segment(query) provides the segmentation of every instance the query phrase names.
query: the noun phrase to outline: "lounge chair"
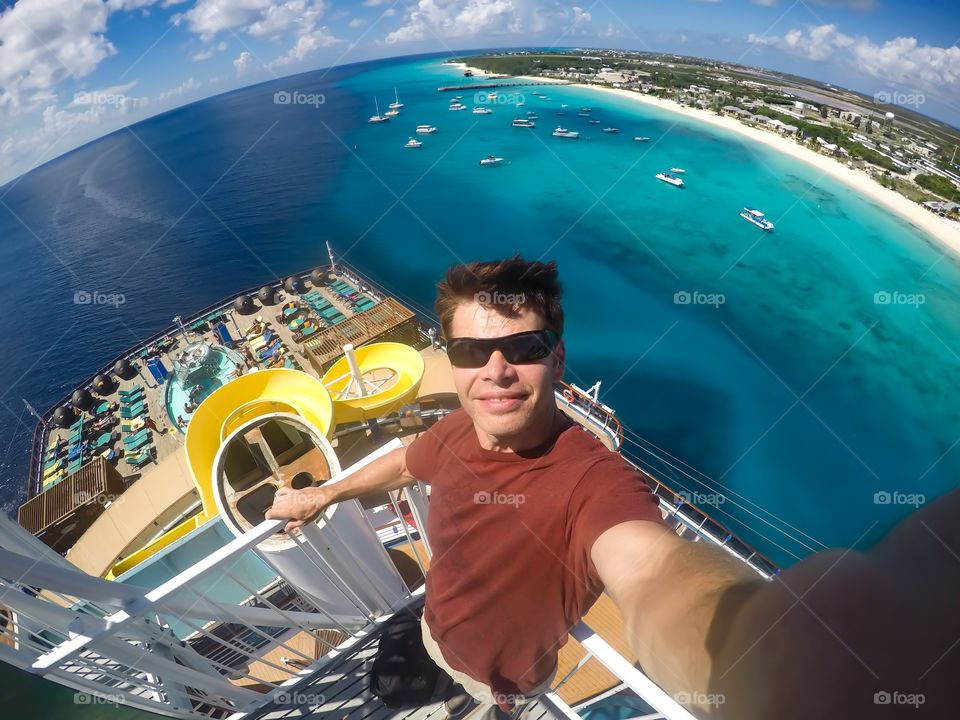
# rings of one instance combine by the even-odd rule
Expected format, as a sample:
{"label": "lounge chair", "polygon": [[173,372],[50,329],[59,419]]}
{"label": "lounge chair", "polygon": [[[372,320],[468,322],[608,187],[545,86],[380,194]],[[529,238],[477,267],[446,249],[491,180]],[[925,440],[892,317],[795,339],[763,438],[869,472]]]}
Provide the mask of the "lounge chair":
{"label": "lounge chair", "polygon": [[127,463],[135,467],[140,467],[153,459],[153,450],[152,446],[148,448],[145,448],[138,453],[130,455],[126,455],[124,458]]}
{"label": "lounge chair", "polygon": [[131,435],[128,435],[123,438],[123,443],[126,445],[130,445],[144,437],[148,437],[150,432],[148,428],[144,428],[136,432]]}
{"label": "lounge chair", "polygon": [[130,400],[134,400],[138,399],[143,396],[144,392],[142,386],[137,386],[136,388],[129,391],[119,391],[119,396],[122,401]]}
{"label": "lounge chair", "polygon": [[263,335],[250,341],[249,346],[252,351],[256,351],[260,350],[272,341],[277,336],[272,329],[267,328]]}
{"label": "lounge chair", "polygon": [[83,464],[82,458],[78,458],[70,463],[67,468],[67,474],[70,475],[76,472]]}
{"label": "lounge chair", "polygon": [[121,408],[121,418],[126,419],[131,419],[136,418],[142,415],[146,412],[146,407],[142,404],[129,408]]}
{"label": "lounge chair", "polygon": [[101,434],[91,446],[91,450],[94,451],[100,450],[113,440],[112,432],[105,432]]}
{"label": "lounge chair", "polygon": [[139,449],[145,445],[151,442],[149,435],[145,435],[140,437],[136,442],[129,443],[125,442],[125,447],[127,452],[133,452]]}

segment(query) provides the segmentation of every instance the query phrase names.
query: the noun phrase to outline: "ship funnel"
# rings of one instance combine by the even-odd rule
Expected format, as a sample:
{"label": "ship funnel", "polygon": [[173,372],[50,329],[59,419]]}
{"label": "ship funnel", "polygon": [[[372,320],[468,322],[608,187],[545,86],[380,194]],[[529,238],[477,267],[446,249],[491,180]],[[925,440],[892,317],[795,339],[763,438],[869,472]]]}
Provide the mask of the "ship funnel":
{"label": "ship funnel", "polygon": [[[409,592],[357,501],[347,501],[330,507],[315,521],[289,533],[279,533],[266,539],[255,548],[258,555],[291,585],[312,599],[325,611],[345,623],[362,623],[371,616],[389,612]],[[339,462],[330,441],[296,415],[280,412],[261,416],[237,428],[225,439],[215,457],[212,470],[212,487],[220,516],[230,532],[239,537],[262,522],[279,487],[302,489],[330,482],[342,473]]]}

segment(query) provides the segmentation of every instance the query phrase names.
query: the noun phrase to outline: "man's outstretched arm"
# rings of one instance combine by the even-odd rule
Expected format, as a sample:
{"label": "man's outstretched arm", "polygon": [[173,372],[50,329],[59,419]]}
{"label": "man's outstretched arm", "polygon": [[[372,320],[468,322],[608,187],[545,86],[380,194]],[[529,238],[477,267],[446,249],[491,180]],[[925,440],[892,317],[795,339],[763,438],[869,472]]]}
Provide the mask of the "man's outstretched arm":
{"label": "man's outstretched arm", "polygon": [[417,481],[409,472],[406,465],[406,446],[395,450],[373,461],[340,482],[297,490],[282,487],[277,491],[272,506],[264,516],[268,519],[287,519],[286,530],[297,528],[313,520],[330,505],[375,493],[399,489]]}
{"label": "man's outstretched arm", "polygon": [[747,720],[828,717],[960,717],[960,692],[955,690],[960,664],[960,491],[955,491],[910,516],[871,551],[832,550],[812,555],[766,583],[718,547],[679,539],[670,530],[648,522],[625,522],[604,532],[593,545],[591,557],[605,585],[622,612],[629,641],[646,672],[672,694],[682,694],[694,700],[694,712],[705,717]]}

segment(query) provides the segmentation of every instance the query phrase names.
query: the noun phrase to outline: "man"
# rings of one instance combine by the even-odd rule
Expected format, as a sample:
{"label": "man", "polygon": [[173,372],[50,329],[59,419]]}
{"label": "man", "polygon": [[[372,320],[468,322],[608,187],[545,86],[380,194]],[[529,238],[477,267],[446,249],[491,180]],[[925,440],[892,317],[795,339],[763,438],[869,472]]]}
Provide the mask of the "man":
{"label": "man", "polygon": [[[432,484],[428,530],[434,554],[427,580],[422,640],[431,657],[482,704],[483,717],[502,717],[548,687],[555,674],[557,654],[571,628],[605,588],[620,609],[631,646],[644,670],[667,690],[704,715],[737,719],[880,716],[884,697],[933,690],[909,717],[960,717],[960,697],[949,691],[958,663],[949,657],[950,642],[960,637],[960,613],[949,611],[960,590],[960,533],[943,503],[924,512],[929,538],[913,523],[878,548],[879,560],[851,552],[817,554],[766,583],[718,547],[682,540],[662,522],[655,499],[637,472],[558,411],[552,388],[564,374],[563,315],[555,265],[514,260],[454,266],[438,286],[437,308],[461,406],[409,445],[371,464],[341,483],[298,491],[279,489],[268,517],[288,519],[287,530],[309,522],[331,503],[399,488],[419,479]],[[938,626],[934,630],[906,622],[929,606],[927,560],[947,595],[936,594]],[[901,587],[892,573],[901,573],[914,585]],[[944,547],[959,558],[948,562]],[[956,493],[945,500],[956,507]]]}

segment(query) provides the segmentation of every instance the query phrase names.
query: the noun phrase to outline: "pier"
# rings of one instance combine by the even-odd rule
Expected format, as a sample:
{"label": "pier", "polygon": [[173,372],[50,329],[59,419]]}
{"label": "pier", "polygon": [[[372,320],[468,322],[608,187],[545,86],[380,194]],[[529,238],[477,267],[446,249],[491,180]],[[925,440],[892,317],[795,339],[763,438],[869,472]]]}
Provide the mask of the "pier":
{"label": "pier", "polygon": [[565,85],[570,84],[566,81],[528,81],[519,80],[515,81],[482,83],[474,83],[458,85],[442,86],[438,87],[438,92],[459,91],[465,91],[481,89],[492,89],[504,87],[537,86],[550,86]]}

